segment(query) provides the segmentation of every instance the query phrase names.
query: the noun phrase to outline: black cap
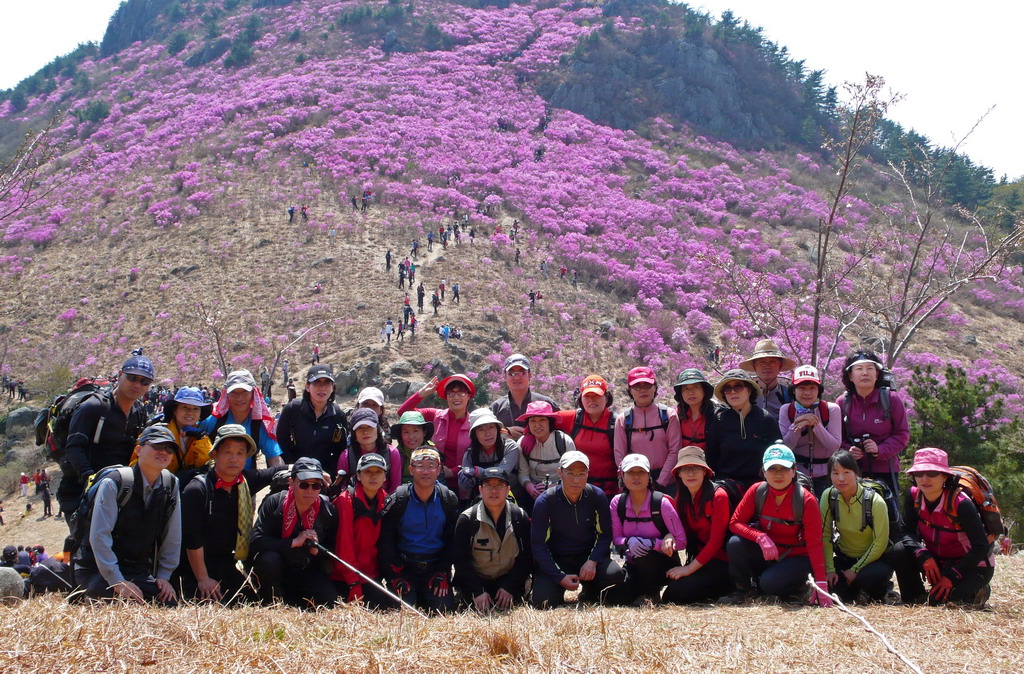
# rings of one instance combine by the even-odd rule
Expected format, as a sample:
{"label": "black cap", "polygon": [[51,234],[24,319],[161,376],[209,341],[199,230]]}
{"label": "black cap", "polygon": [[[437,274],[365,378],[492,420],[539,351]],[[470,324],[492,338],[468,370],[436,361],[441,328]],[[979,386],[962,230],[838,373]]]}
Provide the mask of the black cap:
{"label": "black cap", "polygon": [[298,480],[318,479],[322,481],[324,480],[322,464],[317,460],[307,457],[303,457],[296,460],[292,467],[291,473],[291,477]]}
{"label": "black cap", "polygon": [[319,379],[326,378],[333,382],[336,381],[331,367],[327,365],[316,364],[310,368],[307,374],[307,383],[311,383]]}
{"label": "black cap", "polygon": [[488,479],[499,479],[509,485],[511,484],[510,479],[506,471],[498,467],[489,467],[482,470],[479,479],[481,484],[482,482]]}

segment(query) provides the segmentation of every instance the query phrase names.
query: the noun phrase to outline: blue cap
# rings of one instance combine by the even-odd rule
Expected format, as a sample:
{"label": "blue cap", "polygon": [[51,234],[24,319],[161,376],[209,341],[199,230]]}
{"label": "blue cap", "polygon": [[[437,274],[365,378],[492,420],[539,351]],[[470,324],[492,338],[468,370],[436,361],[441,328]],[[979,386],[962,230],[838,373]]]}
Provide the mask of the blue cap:
{"label": "blue cap", "polygon": [[776,442],[768,447],[765,451],[762,459],[763,469],[766,470],[773,466],[778,465],[788,468],[792,468],[796,463],[794,454],[790,448],[780,442]]}
{"label": "blue cap", "polygon": [[121,372],[127,374],[132,374],[148,378],[152,380],[156,379],[154,367],[150,359],[144,356],[138,355],[133,355],[125,361],[121,368]]}
{"label": "blue cap", "polygon": [[192,405],[198,407],[203,407],[209,404],[200,389],[195,387],[181,387],[175,395],[173,401],[177,403]]}

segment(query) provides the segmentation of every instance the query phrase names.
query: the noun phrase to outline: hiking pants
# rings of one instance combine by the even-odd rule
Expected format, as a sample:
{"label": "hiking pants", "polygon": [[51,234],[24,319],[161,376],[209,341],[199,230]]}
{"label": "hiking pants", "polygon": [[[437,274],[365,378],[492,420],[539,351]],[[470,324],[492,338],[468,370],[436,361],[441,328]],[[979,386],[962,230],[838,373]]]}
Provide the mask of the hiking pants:
{"label": "hiking pants", "polygon": [[[900,544],[899,551],[893,558],[902,598],[904,602],[913,603],[923,602],[927,595],[919,565],[913,551],[904,548]],[[954,580],[947,602],[974,604],[979,591],[992,580],[995,568],[978,566],[968,571],[960,581]],[[936,559],[943,571],[954,563],[955,559],[945,562]],[[938,603],[928,597],[928,603],[934,605]]]}
{"label": "hiking pants", "polygon": [[[402,573],[402,577],[409,581],[412,589],[402,597],[406,602],[428,612],[449,613],[454,611],[456,607],[454,589],[451,585],[450,573],[448,576],[449,588],[447,595],[440,597],[436,596],[428,584],[435,571],[428,569],[419,570],[408,565]],[[396,591],[391,586],[392,591]]]}
{"label": "hiking pants", "polygon": [[668,580],[665,574],[671,568],[679,566],[679,558],[677,553],[668,556],[654,550],[635,560],[629,560],[625,562],[626,584],[630,594],[634,599],[643,596],[660,599],[661,592]]}
{"label": "hiking pants", "polygon": [[[625,571],[609,558],[598,562],[595,579],[581,583],[582,589],[580,601],[600,602],[610,604],[624,604],[631,600],[624,585]],[[531,604],[536,608],[555,608],[564,603],[565,590],[557,580],[541,573],[534,576],[531,598]],[[587,554],[568,557],[553,556],[560,569],[576,573],[588,559]]]}
{"label": "hiking pants", "polygon": [[886,558],[886,554],[862,568],[850,585],[841,571],[851,568],[857,560],[849,557],[837,550],[834,556],[834,564],[836,571],[839,575],[839,579],[833,590],[845,603],[855,600],[861,589],[874,601],[883,601],[888,591],[894,569]]}
{"label": "hiking pants", "polygon": [[730,578],[728,562],[718,559],[714,559],[690,575],[676,580],[669,580],[663,596],[663,602],[682,604],[705,602],[717,599],[731,591],[732,585]]}
{"label": "hiking pants", "polygon": [[[76,565],[74,572],[76,581],[79,587],[83,589],[86,597],[97,599],[113,599],[115,595],[114,590],[109,587],[109,583],[98,570],[88,568]],[[156,580],[151,574],[126,574],[125,579],[138,587],[146,600],[168,607],[175,607],[177,603],[176,599],[164,602],[157,602],[155,598],[160,591],[156,584]]]}
{"label": "hiking pants", "polygon": [[[807,584],[807,579],[812,570],[809,558],[805,555],[791,556],[775,561],[766,561],[759,546],[754,542],[734,534],[727,543],[730,575],[734,584],[741,590],[750,589],[753,579],[757,579],[760,590],[764,595],[785,596],[801,595]],[[780,555],[785,553],[786,548],[780,548]]]}
{"label": "hiking pants", "polygon": [[320,564],[315,562],[304,568],[286,564],[281,554],[275,551],[263,551],[256,556],[253,565],[261,597],[265,601],[280,599],[293,606],[306,609],[311,605],[332,607],[339,597],[336,588]]}

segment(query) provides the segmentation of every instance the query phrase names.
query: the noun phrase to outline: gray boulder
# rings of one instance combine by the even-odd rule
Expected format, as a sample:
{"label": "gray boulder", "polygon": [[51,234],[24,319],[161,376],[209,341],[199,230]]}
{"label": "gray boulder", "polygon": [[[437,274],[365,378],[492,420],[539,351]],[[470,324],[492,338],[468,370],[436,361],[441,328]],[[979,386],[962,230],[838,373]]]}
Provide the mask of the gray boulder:
{"label": "gray boulder", "polygon": [[335,372],[335,381],[336,391],[340,394],[344,395],[352,388],[358,385],[359,377],[357,370],[353,368],[348,370],[338,371]]}
{"label": "gray boulder", "polygon": [[412,374],[413,370],[413,366],[407,361],[397,361],[390,366],[389,370],[389,374],[397,376],[406,376]]}
{"label": "gray boulder", "polygon": [[33,428],[35,419],[40,409],[26,406],[14,410],[9,413],[7,420],[6,431],[8,436],[12,437],[21,436],[30,432]]}
{"label": "gray boulder", "polygon": [[408,397],[410,385],[408,381],[403,381],[399,380],[392,383],[384,389],[385,396],[388,400],[397,401],[403,401]]}
{"label": "gray boulder", "polygon": [[25,598],[25,583],[23,578],[15,569],[8,567],[0,567],[0,603],[7,604],[17,603],[16,602]]}

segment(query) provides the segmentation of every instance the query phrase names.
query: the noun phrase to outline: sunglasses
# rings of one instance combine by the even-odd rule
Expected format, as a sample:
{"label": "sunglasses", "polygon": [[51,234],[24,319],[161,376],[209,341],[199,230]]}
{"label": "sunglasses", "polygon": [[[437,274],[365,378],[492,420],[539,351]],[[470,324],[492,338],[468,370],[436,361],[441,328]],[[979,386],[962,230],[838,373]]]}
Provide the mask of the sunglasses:
{"label": "sunglasses", "polygon": [[319,481],[314,482],[302,482],[298,484],[301,489],[307,490],[311,489],[315,491],[319,491],[323,489],[323,483]]}
{"label": "sunglasses", "polygon": [[147,386],[151,385],[153,382],[153,380],[148,378],[132,374],[125,374],[124,376],[127,381],[136,384]]}
{"label": "sunglasses", "polygon": [[748,388],[745,384],[739,384],[733,385],[729,384],[722,387],[722,391],[727,394],[730,393],[742,391]]}
{"label": "sunglasses", "polygon": [[919,472],[914,472],[915,476],[922,476],[933,479],[941,476],[945,477],[945,473],[937,471],[921,471]]}
{"label": "sunglasses", "polygon": [[148,445],[154,450],[168,454],[174,454],[175,450],[173,446],[169,444],[165,443],[155,444]]}

